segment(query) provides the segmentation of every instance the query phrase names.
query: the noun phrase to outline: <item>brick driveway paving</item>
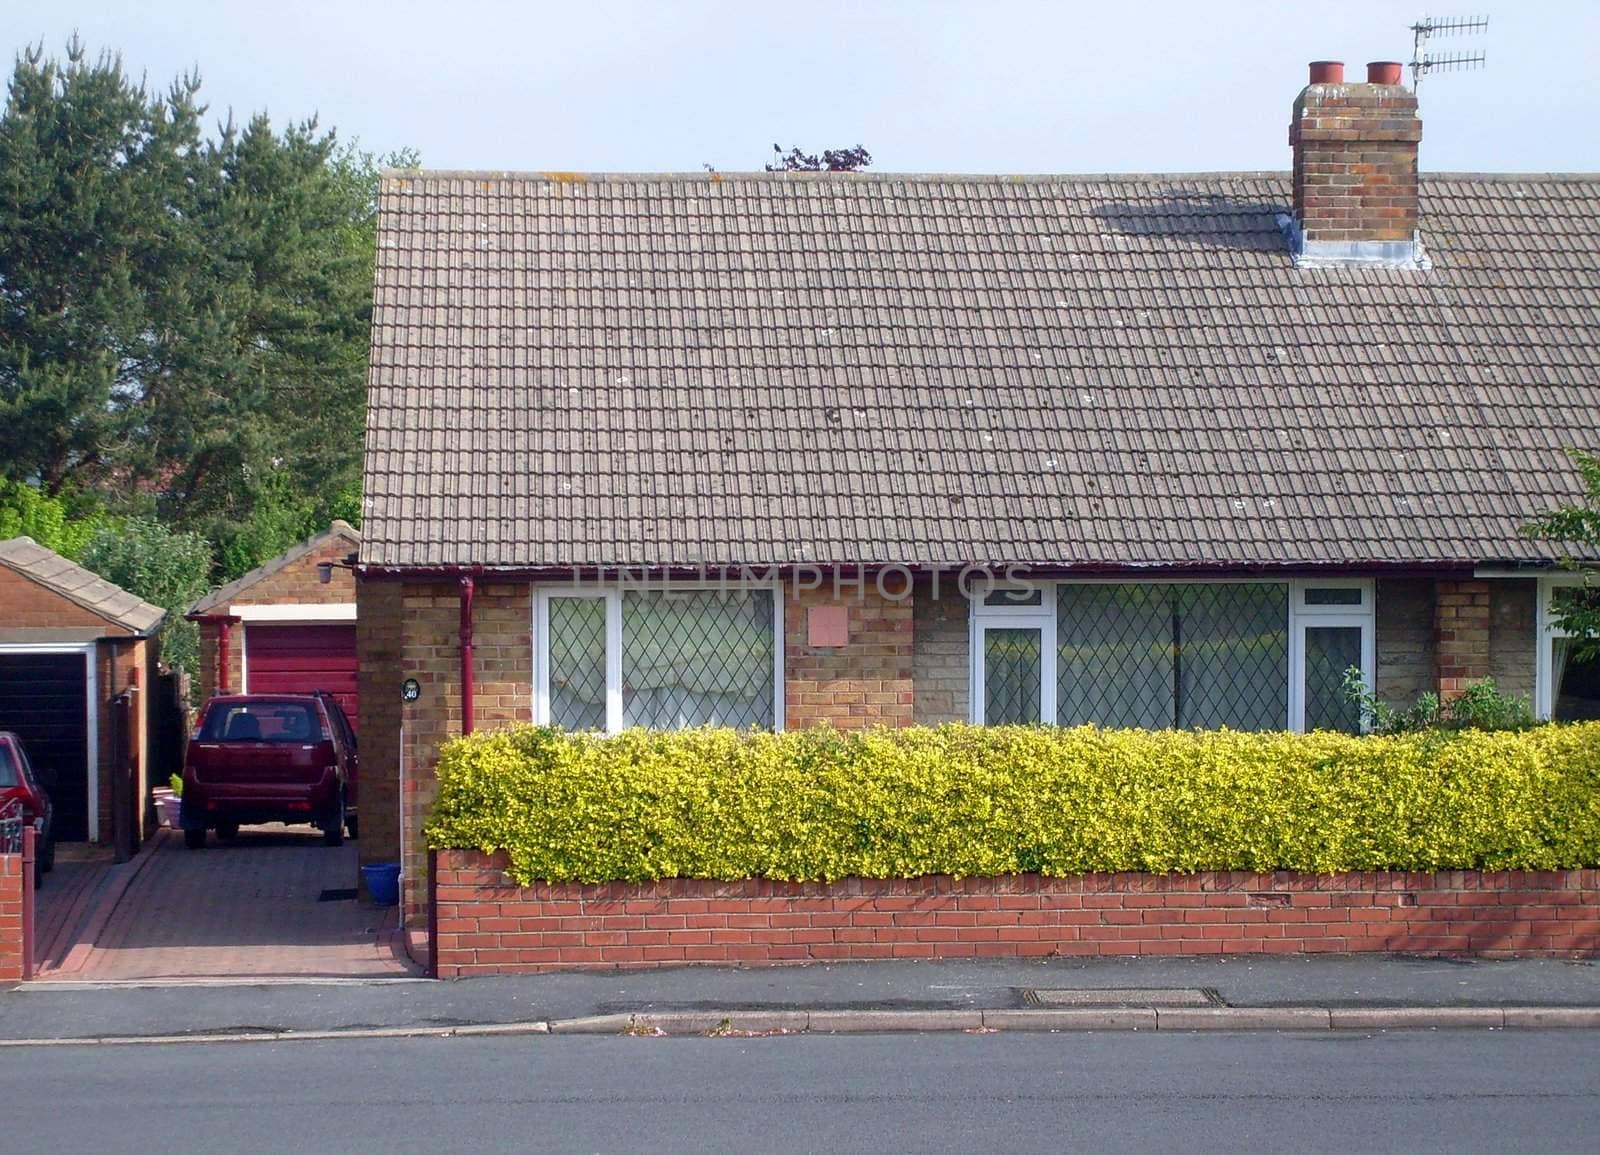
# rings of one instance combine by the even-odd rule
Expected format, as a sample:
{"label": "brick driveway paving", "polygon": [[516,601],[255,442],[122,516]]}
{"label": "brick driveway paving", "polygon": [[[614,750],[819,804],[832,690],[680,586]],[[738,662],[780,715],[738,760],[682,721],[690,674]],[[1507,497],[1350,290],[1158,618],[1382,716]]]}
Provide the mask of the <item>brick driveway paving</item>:
{"label": "brick driveway paving", "polygon": [[393,977],[417,973],[400,950],[396,908],[377,908],[351,899],[318,901],[324,891],[354,888],[357,876],[357,847],[352,843],[329,849],[312,828],[245,827],[231,844],[213,840],[204,851],[188,851],[177,833],[163,829],[146,847],[132,877],[112,907],[90,913],[79,928],[77,941],[46,962],[40,979],[96,981],[234,977]]}

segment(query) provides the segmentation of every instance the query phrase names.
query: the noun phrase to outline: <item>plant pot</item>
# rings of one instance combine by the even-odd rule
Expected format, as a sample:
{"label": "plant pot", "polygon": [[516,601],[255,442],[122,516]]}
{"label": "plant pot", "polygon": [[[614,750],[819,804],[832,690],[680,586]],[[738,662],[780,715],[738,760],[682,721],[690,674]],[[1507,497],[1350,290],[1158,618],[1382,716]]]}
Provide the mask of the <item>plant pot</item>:
{"label": "plant pot", "polygon": [[160,826],[176,829],[180,828],[180,817],[181,797],[169,791],[158,791],[154,792]]}

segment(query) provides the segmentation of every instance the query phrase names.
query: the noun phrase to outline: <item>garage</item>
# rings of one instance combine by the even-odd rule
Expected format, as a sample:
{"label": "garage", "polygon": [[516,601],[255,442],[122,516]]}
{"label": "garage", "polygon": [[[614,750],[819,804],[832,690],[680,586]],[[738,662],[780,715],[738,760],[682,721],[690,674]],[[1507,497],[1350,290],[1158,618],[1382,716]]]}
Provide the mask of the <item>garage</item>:
{"label": "garage", "polygon": [[54,806],[56,839],[63,841],[83,841],[89,837],[88,825],[90,777],[88,655],[83,652],[0,652],[0,728],[17,734],[50,793]]}
{"label": "garage", "polygon": [[147,802],[155,749],[150,737],[169,713],[158,683],[158,633],[167,613],[24,536],[0,541],[0,728],[17,733],[52,799],[56,841],[111,843],[122,857],[133,855],[155,818]]}
{"label": "garage", "polygon": [[321,690],[333,694],[354,726],[358,725],[356,635],[354,623],[294,624],[247,624],[245,629],[243,690],[250,693],[305,693]]}

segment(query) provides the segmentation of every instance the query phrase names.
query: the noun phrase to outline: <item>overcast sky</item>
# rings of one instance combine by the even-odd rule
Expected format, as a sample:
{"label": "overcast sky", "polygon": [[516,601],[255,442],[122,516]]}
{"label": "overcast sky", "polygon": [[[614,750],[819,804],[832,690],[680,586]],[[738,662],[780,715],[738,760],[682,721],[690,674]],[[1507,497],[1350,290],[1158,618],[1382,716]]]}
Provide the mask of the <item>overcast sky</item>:
{"label": "overcast sky", "polygon": [[[1309,6],[1291,2],[942,2],[938,0],[630,3],[623,0],[411,0],[244,3],[227,0],[2,0],[0,41],[13,51],[38,40],[56,52],[75,29],[94,49],[117,49],[129,71],[162,85],[183,69],[198,65],[213,113],[268,111],[278,123],[311,115],[379,152],[414,146],[429,167],[638,171],[759,168],[775,142],[810,149],[865,144],[880,171],[1072,172],[1286,169],[1288,112],[1312,58],[1344,59],[1359,78],[1368,59],[1408,59],[1422,0]],[[1592,170],[1600,167],[1593,115],[1600,102],[1600,2],[1518,2],[1496,6],[1488,36],[1435,41],[1436,50],[1486,50],[1486,70],[1431,77],[1422,85],[1423,166],[1433,170]]]}

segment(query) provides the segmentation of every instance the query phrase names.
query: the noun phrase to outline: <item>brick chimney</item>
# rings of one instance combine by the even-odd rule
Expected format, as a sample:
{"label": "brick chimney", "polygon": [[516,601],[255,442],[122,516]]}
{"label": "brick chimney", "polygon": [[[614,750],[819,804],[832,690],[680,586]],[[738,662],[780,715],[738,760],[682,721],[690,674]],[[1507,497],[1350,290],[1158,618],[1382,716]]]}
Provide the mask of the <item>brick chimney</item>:
{"label": "brick chimney", "polygon": [[1310,82],[1295,101],[1288,139],[1293,151],[1293,219],[1287,226],[1297,265],[1378,265],[1396,267],[1427,267],[1418,235],[1418,147],[1422,133],[1415,95],[1400,82],[1400,66],[1393,62],[1369,63],[1367,83],[1344,83],[1342,62],[1322,61],[1312,63]]}

